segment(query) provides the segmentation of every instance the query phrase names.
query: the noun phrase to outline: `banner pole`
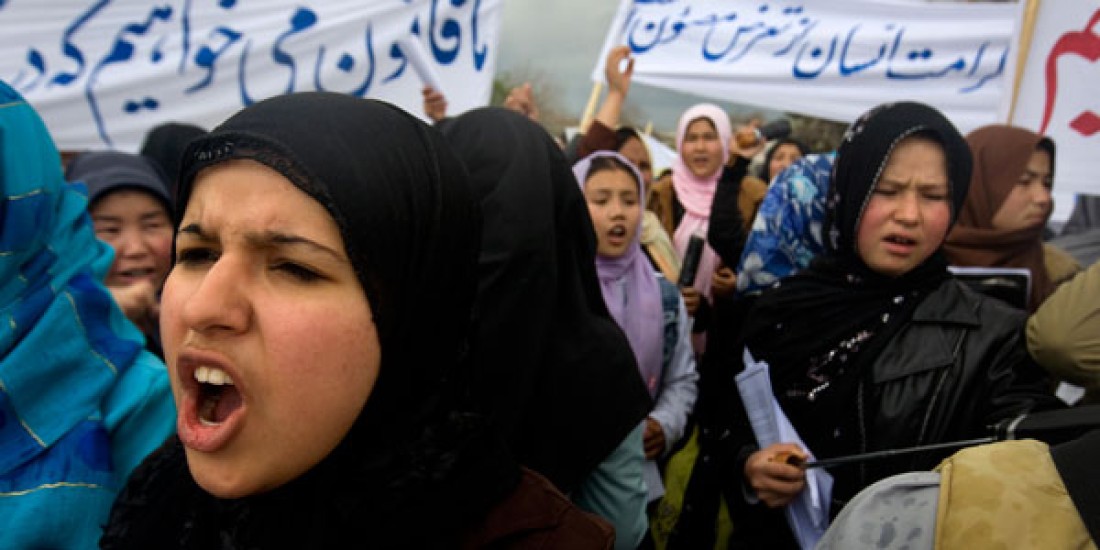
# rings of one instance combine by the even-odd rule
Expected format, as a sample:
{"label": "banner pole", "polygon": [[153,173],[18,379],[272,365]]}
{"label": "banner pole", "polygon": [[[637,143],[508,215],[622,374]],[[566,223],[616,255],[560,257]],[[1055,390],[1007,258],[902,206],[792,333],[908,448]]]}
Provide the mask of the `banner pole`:
{"label": "banner pole", "polygon": [[1030,51],[1040,0],[1027,0],[1021,27],[1021,34],[1019,44],[1020,50],[1017,55],[1017,59],[1007,124],[1011,124],[1014,118],[1020,85]]}
{"label": "banner pole", "polygon": [[579,128],[582,133],[586,133],[589,126],[592,122],[598,101],[602,91],[602,82],[597,81],[593,85],[586,107],[579,124]]}

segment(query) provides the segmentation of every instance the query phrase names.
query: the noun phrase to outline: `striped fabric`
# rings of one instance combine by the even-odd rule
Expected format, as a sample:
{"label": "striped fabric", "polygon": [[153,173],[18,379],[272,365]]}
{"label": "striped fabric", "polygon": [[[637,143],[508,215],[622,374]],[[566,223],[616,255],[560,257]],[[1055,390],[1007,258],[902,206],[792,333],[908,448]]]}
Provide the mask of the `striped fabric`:
{"label": "striped fabric", "polygon": [[11,547],[93,547],[114,495],[136,463],[173,431],[174,414],[164,366],[143,351],[143,337],[116,305],[101,281],[114,258],[110,247],[96,239],[82,188],[64,182],[58,153],[40,117],[16,92],[0,81],[0,532]]}

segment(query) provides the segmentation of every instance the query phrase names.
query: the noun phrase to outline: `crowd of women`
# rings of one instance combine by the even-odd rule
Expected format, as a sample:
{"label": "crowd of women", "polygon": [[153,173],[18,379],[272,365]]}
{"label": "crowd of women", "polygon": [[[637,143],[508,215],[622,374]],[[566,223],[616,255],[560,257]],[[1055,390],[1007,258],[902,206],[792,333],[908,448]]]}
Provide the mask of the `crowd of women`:
{"label": "crowd of women", "polygon": [[[0,82],[0,479],[0,539],[12,548],[315,548],[354,545],[390,548],[666,548],[901,547],[1087,544],[1099,534],[1087,467],[1100,450],[1095,436],[1056,446],[1032,441],[988,445],[960,452],[943,444],[986,437],[992,425],[1069,405],[1056,388],[1100,389],[1095,264],[1086,268],[1045,241],[1057,149],[1050,139],[1020,128],[992,125],[964,135],[936,109],[914,101],[879,105],[852,123],[835,150],[811,153],[795,138],[767,142],[751,126],[735,129],[720,107],[700,103],[685,110],[677,128],[674,166],[658,178],[639,132],[618,126],[633,72],[625,48],[616,48],[606,62],[609,93],[585,135],[564,148],[539,126],[529,87],[516,90],[508,108],[482,108],[447,119],[442,95],[425,88],[425,109],[435,128],[387,103],[320,91],[275,97],[249,106],[211,130],[171,124],[150,133],[142,154],[83,152],[63,166],[41,119],[15,91]],[[778,442],[762,440],[737,381],[749,358],[766,364],[770,396],[798,436]],[[831,466],[820,506],[832,523],[813,523],[809,539],[789,513],[793,502],[819,487],[806,476],[811,461],[920,446],[932,449]],[[983,491],[1038,496],[1058,521],[1036,521],[1026,505],[982,506]],[[1001,270],[1025,277],[1018,307],[986,292]],[[991,277],[968,284],[952,274],[953,266],[993,268]]]}

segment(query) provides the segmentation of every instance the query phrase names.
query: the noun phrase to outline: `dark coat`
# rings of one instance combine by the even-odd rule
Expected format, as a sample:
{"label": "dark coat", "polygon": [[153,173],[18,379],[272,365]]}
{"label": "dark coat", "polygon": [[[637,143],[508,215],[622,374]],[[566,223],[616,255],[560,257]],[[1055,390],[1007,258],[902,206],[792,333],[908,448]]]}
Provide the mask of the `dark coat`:
{"label": "dark coat", "polygon": [[491,509],[483,522],[465,536],[462,545],[463,549],[491,548],[496,550],[551,549],[604,550],[614,547],[614,529],[602,518],[578,509],[545,478],[525,467],[519,484],[511,494]]}
{"label": "dark coat", "polygon": [[[892,338],[862,378],[859,403],[854,404],[867,430],[860,448],[851,448],[853,453],[975,438],[988,434],[988,426],[1031,410],[1059,407],[1060,403],[1050,394],[1047,377],[1028,355],[1023,338],[1024,313],[979,295],[954,279],[947,279],[916,307],[910,320]],[[672,548],[706,547],[713,538],[713,520],[719,495],[727,497],[734,526],[732,548],[782,547],[794,545],[782,511],[746,503],[743,494],[745,460],[756,448],[752,431],[744,414],[732,375],[740,369],[740,346],[731,346],[720,362],[737,366],[717,369],[718,358],[708,357],[702,376],[712,378],[703,382],[726,387],[722,390],[713,386],[701,394],[700,437],[701,451],[685,496],[684,509],[672,540]],[[832,470],[836,480],[832,510],[834,516],[853,493],[880,479],[900,472],[931,469],[954,451],[950,449],[864,463],[860,466]],[[729,396],[732,391],[732,405],[702,404],[708,394]],[[775,395],[783,395],[783,387],[774,387]]]}

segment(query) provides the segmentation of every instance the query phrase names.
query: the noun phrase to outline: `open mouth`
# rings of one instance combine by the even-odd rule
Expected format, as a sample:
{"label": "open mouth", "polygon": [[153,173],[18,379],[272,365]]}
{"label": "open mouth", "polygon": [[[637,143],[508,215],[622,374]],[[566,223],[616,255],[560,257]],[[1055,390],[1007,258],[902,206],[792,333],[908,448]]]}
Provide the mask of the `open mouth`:
{"label": "open mouth", "polygon": [[199,385],[198,405],[197,409],[199,422],[205,426],[216,426],[222,424],[235,411],[240,408],[242,402],[240,393],[236,388],[231,377],[222,370],[215,367],[201,366],[195,370],[195,378]]}
{"label": "open mouth", "polygon": [[153,275],[154,271],[152,268],[133,268],[135,269],[130,269],[119,272],[121,276],[133,278],[150,277]]}
{"label": "open mouth", "polygon": [[898,235],[890,235],[885,238],[886,242],[903,246],[916,246],[916,241],[912,239],[902,236]]}
{"label": "open mouth", "polygon": [[620,225],[616,225],[611,228],[608,233],[611,237],[622,238],[626,236],[626,231],[625,227]]}
{"label": "open mouth", "polygon": [[177,403],[178,415],[177,429],[180,439],[187,448],[202,452],[215,452],[227,446],[243,428],[247,410],[244,393],[225,367],[216,366],[219,360],[193,356],[181,359],[180,364],[182,389]]}
{"label": "open mouth", "polygon": [[152,281],[155,276],[155,270],[152,268],[133,268],[115,272],[114,276],[121,280],[126,285],[132,284],[142,280],[148,280]]}

